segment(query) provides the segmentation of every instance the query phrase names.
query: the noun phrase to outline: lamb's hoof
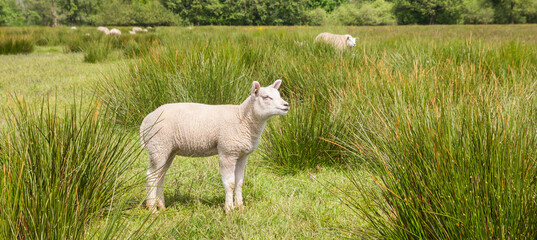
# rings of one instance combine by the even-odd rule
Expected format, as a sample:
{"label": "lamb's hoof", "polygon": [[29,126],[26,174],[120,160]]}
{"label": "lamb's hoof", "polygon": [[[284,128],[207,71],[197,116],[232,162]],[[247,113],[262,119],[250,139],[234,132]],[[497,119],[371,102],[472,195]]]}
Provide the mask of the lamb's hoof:
{"label": "lamb's hoof", "polygon": [[235,209],[241,211],[245,209],[245,208],[243,204],[237,204],[235,207]]}
{"label": "lamb's hoof", "polygon": [[148,209],[154,214],[158,214],[159,210],[161,211],[166,209],[166,208],[160,205],[153,205],[151,206],[147,206]]}
{"label": "lamb's hoof", "polygon": [[232,206],[227,206],[227,204],[224,208],[224,210],[226,214],[230,214],[232,211],[234,207]]}

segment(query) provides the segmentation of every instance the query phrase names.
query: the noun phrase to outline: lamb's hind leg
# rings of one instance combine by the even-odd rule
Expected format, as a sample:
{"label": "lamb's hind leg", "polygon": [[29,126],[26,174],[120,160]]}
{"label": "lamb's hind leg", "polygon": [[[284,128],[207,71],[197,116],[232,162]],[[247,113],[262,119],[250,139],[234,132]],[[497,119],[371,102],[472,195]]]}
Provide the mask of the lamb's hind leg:
{"label": "lamb's hind leg", "polygon": [[156,212],[156,208],[165,209],[165,201],[163,192],[164,190],[163,188],[165,175],[172,162],[174,156],[169,154],[150,154],[150,164],[149,168],[147,172],[147,186],[148,194],[146,204],[148,208],[154,212]]}
{"label": "lamb's hind leg", "polygon": [[220,170],[221,176],[225,191],[225,211],[228,212],[233,208],[233,193],[235,186],[235,166],[237,161],[237,157],[221,154],[220,155]]}

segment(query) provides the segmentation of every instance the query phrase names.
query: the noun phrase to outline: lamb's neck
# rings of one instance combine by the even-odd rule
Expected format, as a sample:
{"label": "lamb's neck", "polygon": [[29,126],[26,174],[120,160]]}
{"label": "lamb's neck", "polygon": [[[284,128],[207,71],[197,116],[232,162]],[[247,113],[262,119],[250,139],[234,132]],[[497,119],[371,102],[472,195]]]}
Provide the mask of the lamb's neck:
{"label": "lamb's neck", "polygon": [[244,101],[240,106],[239,104],[239,117],[241,121],[241,124],[244,124],[245,128],[249,131],[252,137],[256,137],[258,138],[261,134],[265,126],[267,119],[264,119],[260,118],[254,114],[254,103],[251,98],[251,95],[249,98]]}

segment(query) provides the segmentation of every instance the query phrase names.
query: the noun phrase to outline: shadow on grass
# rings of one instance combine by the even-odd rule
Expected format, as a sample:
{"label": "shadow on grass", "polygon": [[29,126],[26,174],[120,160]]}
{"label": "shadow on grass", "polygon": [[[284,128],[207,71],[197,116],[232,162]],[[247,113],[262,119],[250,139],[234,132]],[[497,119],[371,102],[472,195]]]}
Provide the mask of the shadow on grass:
{"label": "shadow on grass", "polygon": [[204,205],[210,207],[219,207],[223,206],[224,200],[224,196],[201,197],[195,196],[188,192],[182,193],[177,191],[171,195],[165,196],[166,202],[167,207],[172,207],[177,204],[177,205],[188,206],[194,206],[199,204]]}

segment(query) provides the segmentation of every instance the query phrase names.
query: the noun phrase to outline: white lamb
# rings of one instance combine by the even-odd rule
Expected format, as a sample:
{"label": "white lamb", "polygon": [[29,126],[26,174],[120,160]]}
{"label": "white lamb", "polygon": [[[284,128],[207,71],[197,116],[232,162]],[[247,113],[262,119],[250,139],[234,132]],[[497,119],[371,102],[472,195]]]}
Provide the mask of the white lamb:
{"label": "white lamb", "polygon": [[71,29],[72,30],[77,30],[77,27],[76,26],[72,26]]}
{"label": "white lamb", "polygon": [[134,27],[133,26],[132,31],[136,32],[140,32],[144,30],[143,29],[139,27]]}
{"label": "white lamb", "polygon": [[108,28],[101,26],[97,28],[97,30],[102,32],[106,34],[107,35],[111,34],[110,33],[110,30]]}
{"label": "white lamb", "polygon": [[136,34],[136,31],[129,31],[129,34],[134,35]]}
{"label": "white lamb", "polygon": [[119,35],[117,36],[121,35],[121,31],[115,28],[114,28],[110,30],[110,35]]}
{"label": "white lamb", "polygon": [[323,32],[325,33],[321,33],[315,38],[314,42],[324,42],[332,45],[338,49],[342,50],[348,47],[354,47],[356,44],[356,38],[354,38],[350,35],[339,35]]}
{"label": "white lamb", "polygon": [[[163,192],[164,177],[175,155],[191,157],[204,157],[219,154],[221,177],[225,191],[225,208],[226,212],[243,206],[242,189],[245,165],[248,157],[257,147],[261,135],[267,120],[275,115],[285,115],[289,109],[288,103],[281,98],[278,89],[283,81],[277,79],[273,84],[267,87],[261,87],[258,82],[254,81],[251,90],[251,94],[241,105],[209,105],[194,103],[175,103],[162,105],[144,118],[140,128],[142,143],[149,153],[149,163],[147,187],[148,191],[147,206],[154,211],[158,208],[165,209],[165,204]],[[233,190],[235,194],[235,202],[233,202]]]}

